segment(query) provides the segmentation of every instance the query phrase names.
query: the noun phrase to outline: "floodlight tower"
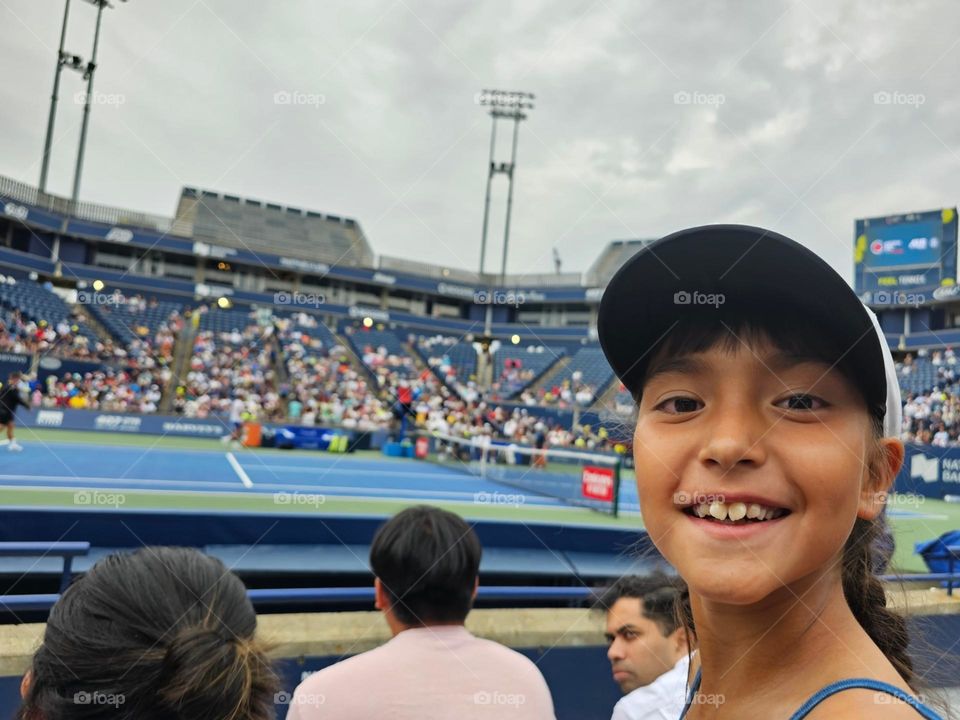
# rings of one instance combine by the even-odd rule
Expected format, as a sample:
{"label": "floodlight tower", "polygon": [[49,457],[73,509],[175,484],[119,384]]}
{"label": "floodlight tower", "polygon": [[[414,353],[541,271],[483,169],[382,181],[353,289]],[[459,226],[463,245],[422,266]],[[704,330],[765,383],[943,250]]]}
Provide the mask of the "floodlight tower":
{"label": "floodlight tower", "polygon": [[69,54],[64,51],[64,46],[69,14],[70,0],[65,0],[65,7],[49,114],[42,159],[39,189],[42,194],[46,191],[56,112],[58,101],[61,71],[65,67],[82,73],[83,79],[87,81],[87,88],[77,161],[75,171],[72,199],[75,206],[78,199],[93,88],[93,83],[102,17],[103,7],[115,7],[107,0],[85,0],[89,3],[97,7],[97,15],[91,60],[85,64],[79,55]]}
{"label": "floodlight tower", "polygon": [[[496,174],[505,174],[508,178],[508,193],[503,247],[499,280],[501,289],[505,284],[506,270],[513,198],[514,174],[516,163],[519,123],[527,118],[526,112],[533,109],[534,94],[525,92],[484,89],[476,96],[477,104],[490,108],[489,113],[492,119],[492,125],[482,232],[479,272],[482,280],[485,269],[485,260],[492,180]],[[496,163],[495,153],[497,122],[501,120],[514,120],[510,162]],[[487,304],[484,333],[488,338],[491,334],[492,302]],[[492,301],[493,295],[491,288],[490,298]]]}

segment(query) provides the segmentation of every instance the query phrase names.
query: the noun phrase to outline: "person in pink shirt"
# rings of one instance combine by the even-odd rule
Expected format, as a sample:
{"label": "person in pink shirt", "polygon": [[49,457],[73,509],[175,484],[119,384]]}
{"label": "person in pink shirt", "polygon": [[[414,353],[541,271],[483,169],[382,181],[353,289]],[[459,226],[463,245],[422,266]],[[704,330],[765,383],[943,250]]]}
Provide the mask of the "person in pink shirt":
{"label": "person in pink shirt", "polygon": [[375,717],[396,720],[478,720],[509,717],[514,720],[555,720],[549,688],[536,665],[523,655],[495,642],[475,637],[463,626],[476,594],[482,546],[473,530],[462,518],[448,511],[421,505],[400,512],[379,529],[371,546],[370,563],[375,576],[376,608],[382,611],[393,637],[382,646],[347,659],[311,675],[298,686],[291,701],[287,720],[368,720]]}

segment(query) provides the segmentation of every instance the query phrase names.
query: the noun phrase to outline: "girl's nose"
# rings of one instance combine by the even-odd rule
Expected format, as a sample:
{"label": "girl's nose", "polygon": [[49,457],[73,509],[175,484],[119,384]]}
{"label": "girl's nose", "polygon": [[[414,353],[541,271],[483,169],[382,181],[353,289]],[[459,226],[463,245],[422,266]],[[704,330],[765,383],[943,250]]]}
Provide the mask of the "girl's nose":
{"label": "girl's nose", "polygon": [[738,466],[750,466],[759,467],[765,460],[763,438],[770,430],[743,402],[728,407],[715,408],[711,416],[707,440],[699,454],[700,462],[717,467],[727,473]]}

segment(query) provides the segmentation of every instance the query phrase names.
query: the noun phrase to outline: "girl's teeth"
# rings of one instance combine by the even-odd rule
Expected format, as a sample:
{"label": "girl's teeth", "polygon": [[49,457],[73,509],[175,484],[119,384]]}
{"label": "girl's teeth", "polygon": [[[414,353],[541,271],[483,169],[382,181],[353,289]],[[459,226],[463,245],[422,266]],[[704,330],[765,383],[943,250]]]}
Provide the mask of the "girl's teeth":
{"label": "girl's teeth", "polygon": [[778,509],[768,508],[755,503],[734,502],[729,504],[717,501],[709,503],[701,503],[692,507],[693,514],[701,518],[711,517],[716,520],[723,522],[737,522],[746,519],[761,521],[773,519],[783,514]]}
{"label": "girl's teeth", "polygon": [[714,501],[709,505],[709,514],[714,518],[721,521],[725,520],[727,516],[727,507],[725,503]]}
{"label": "girl's teeth", "polygon": [[727,509],[727,515],[730,520],[735,521],[741,520],[746,516],[747,510],[746,505],[740,502],[736,502],[729,505]]}

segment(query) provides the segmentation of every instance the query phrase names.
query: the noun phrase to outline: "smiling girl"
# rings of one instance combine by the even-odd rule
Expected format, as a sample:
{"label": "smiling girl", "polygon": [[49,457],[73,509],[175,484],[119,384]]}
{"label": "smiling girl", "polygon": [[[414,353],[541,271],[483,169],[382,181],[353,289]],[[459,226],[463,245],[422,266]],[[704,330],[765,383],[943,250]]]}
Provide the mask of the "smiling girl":
{"label": "smiling girl", "polygon": [[685,720],[871,718],[890,720],[941,717],[915,697],[920,685],[907,652],[908,633],[904,619],[887,609],[883,587],[874,573],[885,564],[885,500],[905,456],[900,434],[900,396],[891,356],[876,319],[835,271],[803,246],[776,233],[745,226],[709,226],[682,231],[647,246],[625,264],[608,285],[600,307],[598,331],[607,359],[636,400],[635,463],[643,522],[654,544],[688,584],[700,664],[684,713]]}

